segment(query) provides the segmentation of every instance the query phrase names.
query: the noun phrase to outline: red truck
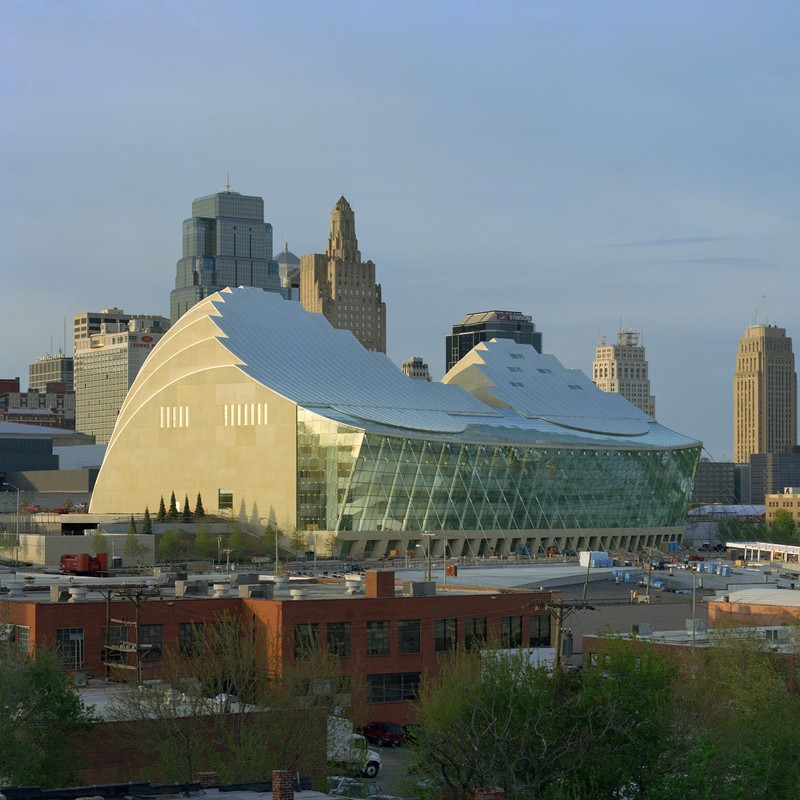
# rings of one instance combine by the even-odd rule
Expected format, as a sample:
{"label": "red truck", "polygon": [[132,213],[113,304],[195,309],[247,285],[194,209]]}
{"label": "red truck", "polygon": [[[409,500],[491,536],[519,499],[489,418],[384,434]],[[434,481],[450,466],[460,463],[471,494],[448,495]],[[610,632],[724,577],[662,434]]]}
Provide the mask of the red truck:
{"label": "red truck", "polygon": [[62,572],[78,575],[96,575],[100,576],[107,575],[108,567],[108,553],[98,553],[95,557],[85,553],[80,554],[65,554],[61,556],[60,563],[60,568]]}

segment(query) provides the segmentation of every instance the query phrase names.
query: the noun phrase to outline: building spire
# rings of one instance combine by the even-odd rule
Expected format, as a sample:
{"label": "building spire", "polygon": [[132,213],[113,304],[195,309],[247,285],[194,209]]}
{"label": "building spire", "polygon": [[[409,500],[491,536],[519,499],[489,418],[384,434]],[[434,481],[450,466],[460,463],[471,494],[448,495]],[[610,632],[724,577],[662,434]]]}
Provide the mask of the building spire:
{"label": "building spire", "polygon": [[337,202],[331,214],[330,236],[326,253],[328,258],[336,258],[357,263],[361,263],[361,257],[355,232],[354,212],[345,198],[341,196]]}
{"label": "building spire", "polygon": [[229,194],[231,192],[230,177],[229,172],[227,172],[226,175],[227,182],[226,183],[226,190]]}

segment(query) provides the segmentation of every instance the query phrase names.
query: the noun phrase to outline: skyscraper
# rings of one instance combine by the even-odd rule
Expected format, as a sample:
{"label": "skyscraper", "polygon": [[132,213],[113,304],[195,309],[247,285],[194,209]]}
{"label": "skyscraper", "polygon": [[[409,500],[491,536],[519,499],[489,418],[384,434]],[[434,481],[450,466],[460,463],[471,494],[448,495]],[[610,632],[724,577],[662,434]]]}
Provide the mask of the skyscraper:
{"label": "skyscraper", "polygon": [[739,342],[734,380],[734,460],[739,463],[747,462],[752,454],[783,453],[797,444],[797,380],[791,338],[787,337],[785,329],[770,325],[753,325],[748,327]]}
{"label": "skyscraper", "polygon": [[194,200],[192,204],[192,217],[183,222],[183,256],[177,263],[175,288],[170,295],[171,320],[173,324],[190,308],[205,297],[225,287],[250,286],[277,292],[281,289],[277,263],[272,260],[272,226],[264,221],[264,201],[260,197],[244,195],[231,191],[229,185],[225,191]]}
{"label": "skyscraper", "polygon": [[648,375],[648,363],[645,357],[645,347],[639,344],[639,333],[628,329],[618,331],[618,341],[616,345],[607,345],[603,336],[598,346],[593,364],[593,381],[597,387],[606,392],[620,394],[642,411],[655,418],[655,398],[650,392],[650,383]]}
{"label": "skyscraper", "polygon": [[420,380],[428,382],[432,380],[430,374],[428,364],[424,362],[421,357],[411,356],[402,363],[401,368],[405,375],[415,380]]}
{"label": "skyscraper", "polygon": [[73,357],[64,355],[60,350],[57,354],[49,354],[37,357],[34,363],[29,364],[29,389],[43,392],[47,390],[49,384],[58,383],[64,383],[64,392],[74,392],[74,384]]}
{"label": "skyscraper", "polygon": [[362,262],[355,231],[354,213],[345,198],[341,196],[331,213],[330,234],[325,254],[311,254],[302,256],[300,266],[300,301],[306,310],[324,315],[333,327],[350,330],[367,350],[386,352],[386,334],[385,305],[382,301],[380,284],[376,283],[375,264],[371,261]]}
{"label": "skyscraper", "polygon": [[86,312],[75,316],[74,335],[75,428],[78,432],[94,435],[98,444],[106,443],[110,438],[119,412],[129,389],[148,355],[170,326],[169,320],[163,317],[125,314],[122,310],[114,308],[99,312]]}
{"label": "skyscraper", "polygon": [[460,323],[452,327],[452,333],[446,336],[446,373],[478,343],[495,339],[512,339],[519,344],[531,344],[537,352],[542,353],[542,333],[537,331],[531,317],[518,312],[493,310],[468,314]]}

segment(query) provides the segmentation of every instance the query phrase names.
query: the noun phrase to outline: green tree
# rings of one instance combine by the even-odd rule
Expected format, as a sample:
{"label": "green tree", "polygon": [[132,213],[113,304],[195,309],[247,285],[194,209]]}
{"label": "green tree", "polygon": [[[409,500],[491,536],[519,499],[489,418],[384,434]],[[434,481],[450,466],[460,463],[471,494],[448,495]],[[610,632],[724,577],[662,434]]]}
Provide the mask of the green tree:
{"label": "green tree", "polygon": [[95,531],[91,539],[91,547],[94,554],[95,555],[108,552],[108,545],[107,538],[103,532],[98,527]]}
{"label": "green tree", "polygon": [[796,532],[796,526],[793,515],[786,509],[780,508],[775,511],[770,528],[771,534],[771,541],[776,543],[787,544],[795,543],[797,539]]}
{"label": "green tree", "polygon": [[190,507],[188,498],[188,494],[187,494],[184,501],[182,513],[182,521],[188,523],[192,521],[192,512]]}
{"label": "green tree", "polygon": [[137,534],[137,529],[135,520],[133,514],[131,514],[128,527],[128,533],[135,535]]}
{"label": "green tree", "polygon": [[276,538],[278,534],[277,529],[273,526],[269,524],[265,526],[264,533],[259,542],[259,553],[264,556],[268,556],[274,559],[276,556]]}
{"label": "green tree", "polygon": [[134,530],[129,528],[128,532],[126,535],[124,545],[124,554],[135,564],[140,564],[143,557],[147,550],[145,546],[140,543]]}
{"label": "green tree", "polygon": [[235,524],[227,540],[227,547],[231,549],[233,558],[239,559],[245,555],[247,543],[246,538],[238,524]]}
{"label": "green tree", "polygon": [[163,496],[161,496],[157,516],[157,522],[162,523],[166,522],[167,514]]}
{"label": "green tree", "polygon": [[178,515],[177,504],[174,490],[171,495],[168,512],[167,513],[167,519],[174,520],[178,519],[179,513]]}
{"label": "green tree", "polygon": [[142,533],[148,535],[152,535],[153,533],[152,523],[150,515],[149,508],[146,506],[144,514],[143,525]]}
{"label": "green tree", "polygon": [[792,688],[796,681],[796,655],[775,655],[755,631],[717,629],[714,645],[697,654],[692,679],[678,683],[678,704],[692,733],[687,739],[691,745],[683,759],[678,761],[652,793],[653,800],[681,797],[687,800],[765,800],[778,797],[797,797],[800,793],[800,733],[796,721],[800,716],[800,698]]}
{"label": "green tree", "polygon": [[179,535],[175,529],[169,528],[160,535],[158,542],[158,554],[160,559],[164,561],[170,561],[178,558],[181,551],[181,543]]}
{"label": "green tree", "polygon": [[411,769],[461,798],[479,786],[503,785],[508,800],[602,799],[612,797],[645,798],[651,781],[659,776],[683,741],[671,724],[674,712],[671,662],[653,651],[640,655],[612,641],[609,646],[605,670],[590,670],[581,675],[554,673],[546,667],[531,664],[526,652],[486,651],[482,654],[455,652],[443,660],[440,674],[424,683],[416,717],[421,726],[410,747]]}
{"label": "green tree", "polygon": [[35,656],[22,657],[7,644],[0,652],[0,774],[4,785],[39,785],[48,787],[69,785],[75,782],[76,759],[70,748],[70,741],[75,733],[90,729],[93,720],[92,710],[85,707],[72,687],[59,657],[43,646],[37,647]]}
{"label": "green tree", "polygon": [[[336,657],[317,649],[310,658],[279,670],[274,639],[264,627],[223,615],[207,626],[198,625],[192,648],[166,650],[160,674],[171,689],[132,686],[117,693],[111,704],[112,719],[148,719],[148,735],[131,742],[150,758],[158,758],[169,780],[192,781],[198,766],[216,771],[221,782],[258,780],[269,777],[273,768],[299,769],[315,751],[320,736],[324,742],[327,717],[337,707],[346,706],[350,702]],[[222,701],[219,695],[235,696],[235,700]]]}
{"label": "green tree", "polygon": [[201,521],[205,517],[205,513],[200,492],[198,492],[194,512],[194,516],[196,521]]}
{"label": "green tree", "polygon": [[201,558],[212,558],[216,553],[217,543],[212,535],[208,526],[201,524],[198,528],[194,543],[197,556]]}
{"label": "green tree", "polygon": [[300,555],[304,553],[306,548],[306,538],[307,540],[306,532],[295,527],[290,531],[290,545],[292,549],[296,554]]}

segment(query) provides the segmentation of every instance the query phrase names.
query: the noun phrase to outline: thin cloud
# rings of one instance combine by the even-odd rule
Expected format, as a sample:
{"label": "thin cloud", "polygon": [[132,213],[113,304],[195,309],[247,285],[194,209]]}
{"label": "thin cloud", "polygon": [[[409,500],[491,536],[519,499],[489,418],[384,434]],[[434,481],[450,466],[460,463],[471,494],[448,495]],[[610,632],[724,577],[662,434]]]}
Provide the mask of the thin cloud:
{"label": "thin cloud", "polygon": [[726,241],[736,237],[726,236],[718,236],[716,237],[692,237],[661,239],[619,243],[604,245],[603,248],[623,248],[659,246],[677,246],[691,244]]}

